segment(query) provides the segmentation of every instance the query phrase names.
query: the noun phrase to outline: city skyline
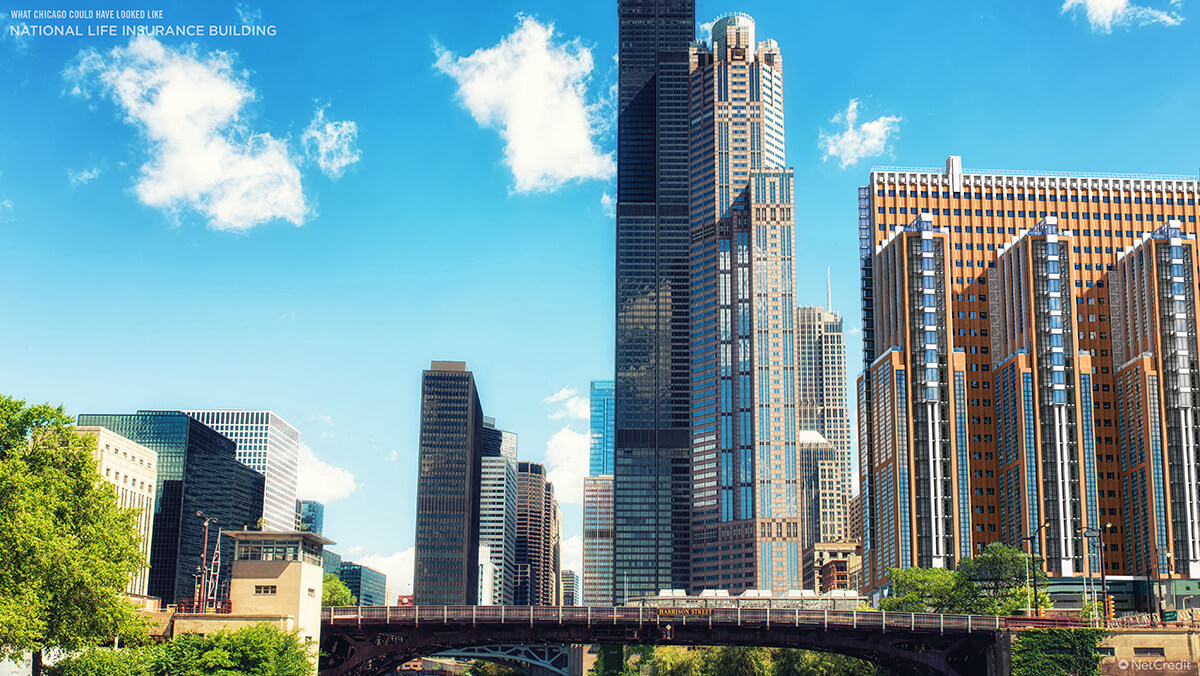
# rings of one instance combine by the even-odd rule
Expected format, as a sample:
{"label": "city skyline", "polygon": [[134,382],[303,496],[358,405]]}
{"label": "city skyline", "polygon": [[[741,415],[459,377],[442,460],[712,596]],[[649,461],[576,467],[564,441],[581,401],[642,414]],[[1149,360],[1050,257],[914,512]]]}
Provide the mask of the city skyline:
{"label": "city skyline", "polygon": [[[615,199],[615,179],[601,160],[582,176],[521,169],[517,130],[461,103],[472,89],[470,53],[532,39],[552,56],[588,54],[585,103],[597,103],[615,80],[615,3],[482,5],[468,26],[435,7],[415,39],[396,46],[411,71],[385,73],[353,54],[361,44],[391,44],[364,34],[404,26],[394,8],[354,9],[328,23],[318,4],[285,15],[263,7],[258,21],[280,25],[274,40],[161,40],[169,58],[186,59],[192,42],[198,62],[254,95],[243,100],[247,130],[312,149],[303,173],[304,218],[287,209],[236,233],[218,228],[238,221],[216,211],[217,192],[196,203],[150,191],[139,168],[173,151],[132,107],[104,88],[105,73],[144,74],[162,61],[137,60],[122,41],[0,38],[6,75],[0,141],[0,242],[21,254],[0,275],[10,330],[0,340],[0,364],[9,394],[33,401],[63,402],[70,413],[227,406],[276,410],[302,432],[308,455],[343,472],[326,472],[325,494],[299,495],[327,503],[326,529],[348,560],[391,563],[413,544],[419,372],[432,359],[466,359],[478,374],[489,411],[523,438],[523,460],[545,460],[564,510],[564,544],[580,532],[582,489],[567,468],[585,455],[587,382],[612,377],[612,219],[604,214],[603,195]],[[1180,59],[1197,35],[1189,8],[1150,3],[1154,9],[1186,15],[1180,25],[1144,14],[1095,29],[1083,8],[940,5],[931,21],[893,7],[871,7],[865,20],[843,8],[699,2],[695,18],[705,24],[726,11],[747,11],[771,32],[788,54],[788,164],[797,168],[797,304],[823,304],[825,264],[834,264],[834,308],[844,317],[849,364],[859,364],[854,194],[872,163],[934,165],[959,152],[968,166],[1194,174],[1197,133],[1186,122],[1196,102],[1193,70],[1132,73],[1133,61]],[[964,55],[929,78],[880,80],[869,49],[831,65],[821,54],[845,49],[821,28],[852,25],[859,41],[947,25],[945,49]],[[390,103],[403,86],[420,93],[428,111],[395,105],[422,134],[404,134],[372,99]],[[240,20],[234,5],[198,8],[167,4],[170,20],[223,23]],[[81,81],[62,77],[92,48],[105,69]],[[1129,83],[1120,97],[1062,96],[1062,87],[1094,92],[1116,78]],[[1064,75],[1011,68],[1034,59],[1074,64]],[[423,178],[384,158],[423,158],[423,173],[456,179]],[[45,297],[72,300],[62,318],[44,310]],[[597,137],[592,160],[615,151],[612,135]],[[357,143],[340,157],[335,151],[353,121]],[[842,134],[848,119],[864,135],[883,129],[882,140]],[[307,54],[298,44],[329,44],[329,53]],[[212,61],[217,50],[231,50],[230,69]],[[1016,95],[996,93],[993,82],[1012,82]],[[1053,110],[1031,109],[1035,100],[1054,100]],[[389,200],[397,184],[406,199]]]}

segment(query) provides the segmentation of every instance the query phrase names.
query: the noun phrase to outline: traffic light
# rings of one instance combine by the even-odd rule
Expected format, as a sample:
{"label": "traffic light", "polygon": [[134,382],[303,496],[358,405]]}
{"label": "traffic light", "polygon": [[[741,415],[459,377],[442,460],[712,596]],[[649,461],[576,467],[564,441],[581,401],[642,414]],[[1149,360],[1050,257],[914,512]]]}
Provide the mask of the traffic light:
{"label": "traffic light", "polygon": [[1112,595],[1105,596],[1106,606],[1106,623],[1110,623],[1114,620],[1115,614],[1115,605]]}

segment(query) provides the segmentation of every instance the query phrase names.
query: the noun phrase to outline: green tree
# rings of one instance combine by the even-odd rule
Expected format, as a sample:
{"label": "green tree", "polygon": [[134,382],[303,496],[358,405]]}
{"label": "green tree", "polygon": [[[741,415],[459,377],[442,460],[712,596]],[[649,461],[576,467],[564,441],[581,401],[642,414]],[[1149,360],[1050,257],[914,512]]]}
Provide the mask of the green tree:
{"label": "green tree", "polygon": [[775,651],[773,676],[885,676],[891,672],[878,665],[861,659],[839,654],[796,649],[780,649]]}
{"label": "green tree", "polygon": [[[879,610],[902,612],[925,612],[1009,615],[1030,604],[1029,589],[1026,585],[1027,575],[1036,575],[1040,585],[1047,577],[1033,565],[1030,558],[1019,550],[994,541],[975,557],[959,561],[955,570],[913,568],[889,570],[888,575],[893,583],[893,594],[879,603]],[[1050,602],[1044,586],[1039,591],[1036,601],[1042,607],[1049,607]]]}
{"label": "green tree", "polygon": [[893,569],[888,570],[888,576],[893,584],[893,594],[882,600],[879,606],[880,610],[902,612],[961,612],[961,608],[967,601],[961,597],[965,591],[959,584],[958,576],[953,571],[937,568],[927,569],[919,568]]}
{"label": "green tree", "polygon": [[602,644],[599,646],[597,659],[593,667],[592,673],[598,676],[617,676],[623,672],[625,664],[624,651],[622,646],[618,644]]}
{"label": "green tree", "polygon": [[1030,597],[1026,583],[1035,574],[1040,584],[1047,579],[1045,574],[1035,565],[1030,557],[1020,550],[997,542],[992,542],[974,557],[960,561],[955,571],[966,593],[961,597],[968,601],[967,606],[960,611],[982,614],[1007,615],[1027,605]]}
{"label": "green tree", "polygon": [[675,646],[657,646],[651,657],[647,662],[650,676],[703,676],[703,661],[704,651],[693,651],[683,647]]}
{"label": "green tree", "polygon": [[710,649],[705,656],[706,667],[704,672],[706,676],[746,676],[772,673],[773,669],[772,653],[770,649],[759,647],[732,646],[728,647]]}
{"label": "green tree", "polygon": [[0,655],[9,658],[32,652],[34,676],[41,675],[43,648],[74,651],[119,637],[127,641],[145,638],[145,624],[122,594],[132,575],[145,564],[138,545],[136,510],[119,508],[113,488],[99,477],[93,457],[95,438],[77,434],[63,408],[48,405],[28,406],[22,401],[0,395],[0,530],[0,633]]}
{"label": "green tree", "polygon": [[356,606],[357,600],[350,590],[339,577],[330,573],[326,573],[323,578],[322,607],[343,606]]}
{"label": "green tree", "polygon": [[482,660],[475,660],[467,673],[470,676],[520,676],[522,671],[493,662]]}
{"label": "green tree", "polygon": [[182,634],[160,645],[117,650],[91,648],[69,658],[61,660],[47,669],[49,676],[309,676],[316,651],[310,646],[302,645],[296,632],[286,632],[266,622],[232,631],[220,631],[208,636]]}
{"label": "green tree", "polygon": [[155,653],[161,650],[160,646],[141,647],[116,650],[108,648],[90,648],[72,657],[60,660],[54,664],[46,667],[46,673],[50,676],[148,676],[149,666],[155,658]]}

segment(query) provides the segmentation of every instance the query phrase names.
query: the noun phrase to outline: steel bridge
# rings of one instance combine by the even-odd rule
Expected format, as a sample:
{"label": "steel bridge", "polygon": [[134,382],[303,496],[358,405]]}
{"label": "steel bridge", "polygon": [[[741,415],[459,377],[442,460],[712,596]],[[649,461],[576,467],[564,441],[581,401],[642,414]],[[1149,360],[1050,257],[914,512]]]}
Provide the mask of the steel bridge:
{"label": "steel bridge", "polygon": [[1007,628],[1006,618],[992,616],[799,609],[507,606],[326,607],[322,612],[320,676],[374,676],[388,673],[408,660],[437,653],[494,645],[595,644],[643,644],[700,646],[752,646],[811,649],[867,659],[910,674],[943,674],[947,676],[997,676],[999,635]]}

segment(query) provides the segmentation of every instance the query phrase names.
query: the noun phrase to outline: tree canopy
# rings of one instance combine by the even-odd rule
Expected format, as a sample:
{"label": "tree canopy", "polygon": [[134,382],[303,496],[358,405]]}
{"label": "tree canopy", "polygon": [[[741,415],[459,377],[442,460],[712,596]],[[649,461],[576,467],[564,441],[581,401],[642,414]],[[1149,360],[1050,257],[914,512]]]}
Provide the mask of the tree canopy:
{"label": "tree canopy", "polygon": [[296,631],[286,632],[266,622],[232,631],[220,631],[210,635],[182,634],[164,643],[146,647],[117,650],[93,648],[58,662],[47,669],[50,676],[308,676],[312,670],[313,650],[301,644]]}
{"label": "tree canopy", "polygon": [[357,600],[350,590],[339,577],[330,573],[325,573],[323,580],[322,607],[335,607],[354,606],[357,604]]}
{"label": "tree canopy", "polygon": [[[888,575],[893,584],[892,595],[881,601],[879,608],[885,611],[959,613],[994,615],[1009,615],[1031,603],[1031,596],[1027,582],[1035,575],[1040,585],[1045,582],[1046,576],[1023,551],[994,541],[976,556],[959,561],[955,570],[914,568],[890,569]],[[1039,590],[1036,606],[1048,607],[1050,603],[1044,587]]]}
{"label": "tree canopy", "polygon": [[678,646],[658,646],[644,645],[629,647],[626,661],[622,662],[609,651],[601,650],[601,657],[592,673],[631,676],[641,673],[651,676],[745,676],[749,674],[765,676],[881,676],[891,673],[881,666],[856,658],[843,655],[795,649],[773,649],[761,647],[714,647],[690,649]]}
{"label": "tree canopy", "polygon": [[5,544],[0,550],[0,657],[17,658],[23,653],[33,653],[34,674],[39,672],[44,647],[72,651],[119,637],[127,641],[145,637],[145,625],[122,594],[132,575],[146,563],[140,551],[136,526],[137,510],[119,508],[113,488],[99,476],[93,456],[96,439],[78,434],[62,408],[48,405],[27,406],[23,401],[0,395],[0,540]]}

